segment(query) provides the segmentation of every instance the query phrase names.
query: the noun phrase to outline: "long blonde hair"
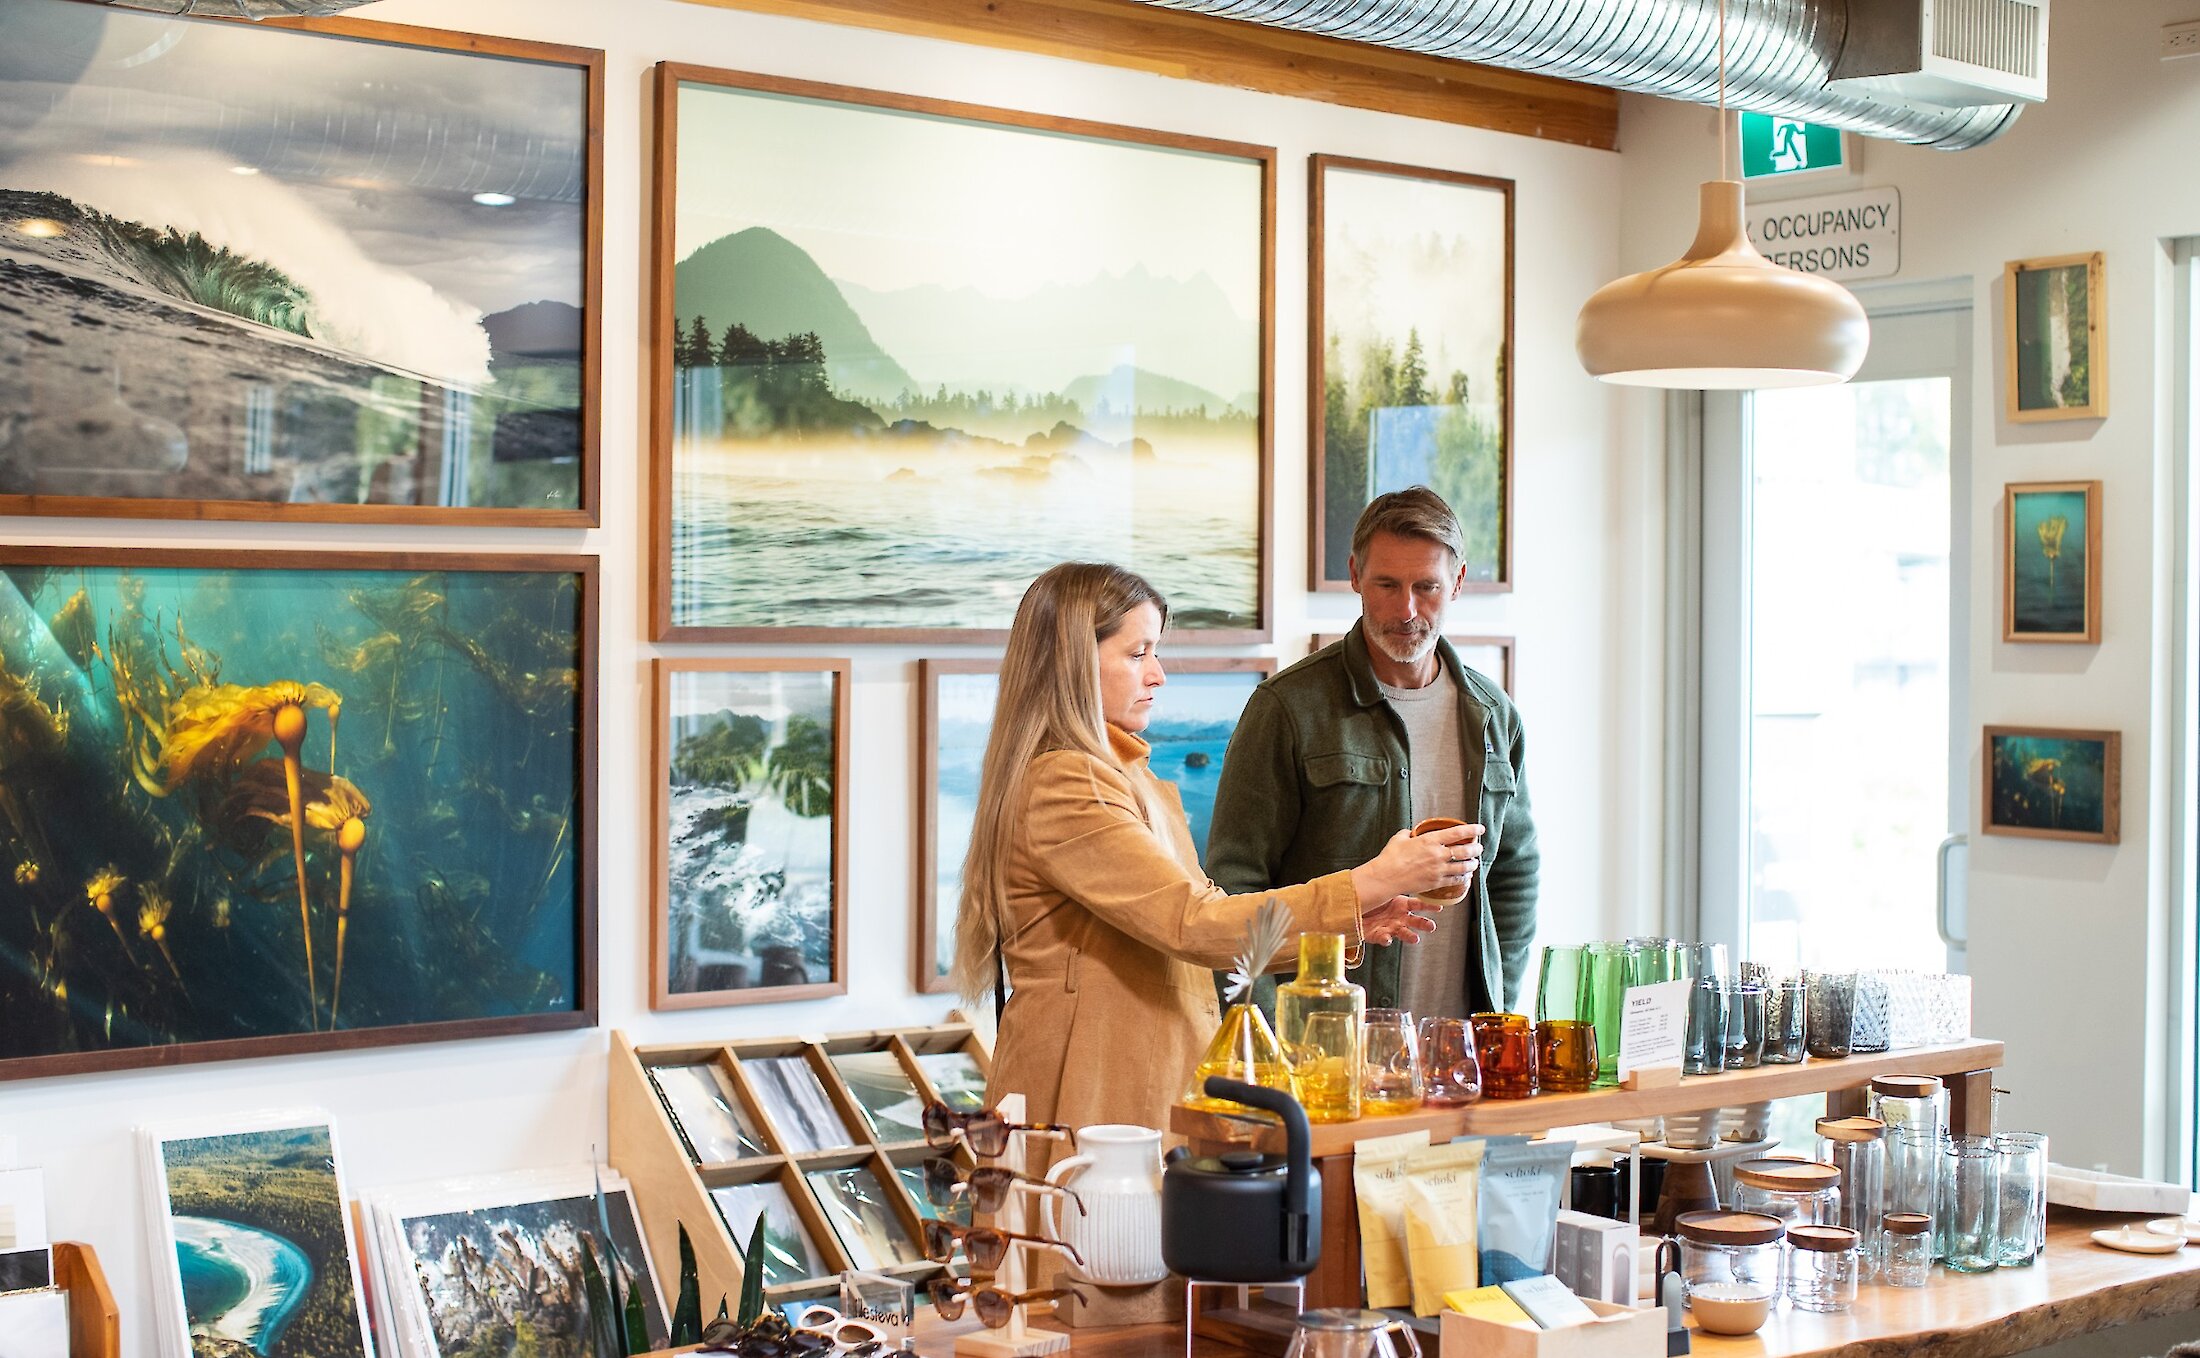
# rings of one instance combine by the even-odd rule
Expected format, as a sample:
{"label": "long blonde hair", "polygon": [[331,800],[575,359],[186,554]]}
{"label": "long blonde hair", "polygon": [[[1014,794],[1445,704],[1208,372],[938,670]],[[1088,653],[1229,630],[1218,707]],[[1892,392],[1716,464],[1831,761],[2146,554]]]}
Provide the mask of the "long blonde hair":
{"label": "long blonde hair", "polygon": [[1115,634],[1135,607],[1151,603],[1167,623],[1167,601],[1142,576],[1106,563],[1067,562],[1050,568],[1035,580],[1021,599],[1001,664],[995,713],[983,762],[975,817],[964,867],[951,980],[955,989],[974,1005],[993,992],[1007,912],[1005,876],[1030,765],[1042,754],[1059,750],[1077,751],[1108,765],[1118,765],[1105,731],[1098,672],[1098,644]]}

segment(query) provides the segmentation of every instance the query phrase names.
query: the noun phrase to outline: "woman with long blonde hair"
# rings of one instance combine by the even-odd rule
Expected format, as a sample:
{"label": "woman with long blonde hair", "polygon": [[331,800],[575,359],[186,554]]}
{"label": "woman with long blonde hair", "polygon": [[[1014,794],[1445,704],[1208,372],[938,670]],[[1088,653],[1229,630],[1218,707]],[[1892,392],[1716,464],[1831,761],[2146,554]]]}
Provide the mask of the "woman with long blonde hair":
{"label": "woman with long blonde hair", "polygon": [[972,1003],[1007,989],[988,1092],[1024,1094],[1028,1119],[1076,1126],[1109,1122],[1161,1127],[1220,1018],[1211,972],[1229,965],[1264,899],[1284,901],[1298,930],[1343,933],[1350,940],[1383,942],[1417,937],[1429,927],[1411,893],[1455,889],[1475,870],[1477,826],[1413,836],[1402,827],[1374,861],[1271,892],[1229,896],[1202,873],[1176,787],[1152,774],[1141,736],[1165,677],[1157,655],[1168,606],[1140,576],[1106,563],[1063,563],[1039,576],[1020,603],[1002,662],[996,712],[984,760],[957,926],[953,984]]}

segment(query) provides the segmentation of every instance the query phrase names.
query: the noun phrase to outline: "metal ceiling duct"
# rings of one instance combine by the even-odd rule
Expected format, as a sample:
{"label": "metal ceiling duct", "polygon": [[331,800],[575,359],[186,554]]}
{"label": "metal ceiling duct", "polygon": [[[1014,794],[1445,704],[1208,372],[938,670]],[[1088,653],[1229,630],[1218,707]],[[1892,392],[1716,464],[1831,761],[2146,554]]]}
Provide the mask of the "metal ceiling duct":
{"label": "metal ceiling duct", "polygon": [[[1143,3],[1705,104],[1717,104],[1718,0],[1138,0]],[[1892,140],[1957,151],[1980,145],[2004,132],[2018,116],[2014,105],[1952,109],[1902,105],[1827,91],[1827,80],[1847,36],[1849,15],[1846,0],[1727,0],[1727,101],[1732,107],[1792,117]]]}
{"label": "metal ceiling duct", "polygon": [[114,7],[148,11],[173,16],[261,19],[285,17],[325,16],[356,8],[371,0],[98,0]]}

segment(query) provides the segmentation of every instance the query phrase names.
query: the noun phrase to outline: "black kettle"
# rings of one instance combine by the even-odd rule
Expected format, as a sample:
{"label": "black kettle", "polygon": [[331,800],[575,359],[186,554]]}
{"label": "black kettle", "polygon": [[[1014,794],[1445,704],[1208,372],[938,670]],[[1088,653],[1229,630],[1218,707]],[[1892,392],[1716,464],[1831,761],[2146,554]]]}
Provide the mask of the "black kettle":
{"label": "black kettle", "polygon": [[1249,1150],[1227,1152],[1215,1157],[1195,1157],[1180,1146],[1167,1155],[1162,1190],[1162,1253],[1169,1270],[1190,1280],[1244,1283],[1289,1281],[1310,1274],[1318,1264],[1321,1227],[1320,1181],[1311,1171],[1309,1123],[1300,1104],[1290,1094],[1215,1076],[1205,1080],[1204,1091],[1210,1098],[1225,1099],[1277,1114],[1285,1127],[1287,1151],[1282,1157]]}

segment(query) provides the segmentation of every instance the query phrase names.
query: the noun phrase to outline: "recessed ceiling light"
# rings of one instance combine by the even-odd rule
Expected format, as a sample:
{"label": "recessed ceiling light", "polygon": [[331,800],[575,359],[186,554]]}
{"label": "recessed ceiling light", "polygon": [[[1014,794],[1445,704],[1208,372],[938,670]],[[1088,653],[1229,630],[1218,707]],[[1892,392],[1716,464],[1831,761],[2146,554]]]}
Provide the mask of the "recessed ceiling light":
{"label": "recessed ceiling light", "polygon": [[472,195],[473,202],[481,205],[491,207],[499,207],[511,205],[516,202],[515,196],[497,192],[483,192]]}
{"label": "recessed ceiling light", "polygon": [[54,238],[66,234],[66,228],[58,221],[42,218],[19,219],[12,225],[21,234],[35,238]]}
{"label": "recessed ceiling light", "polygon": [[257,176],[260,172],[259,167],[248,165],[236,165],[231,167],[231,173],[241,176]]}

